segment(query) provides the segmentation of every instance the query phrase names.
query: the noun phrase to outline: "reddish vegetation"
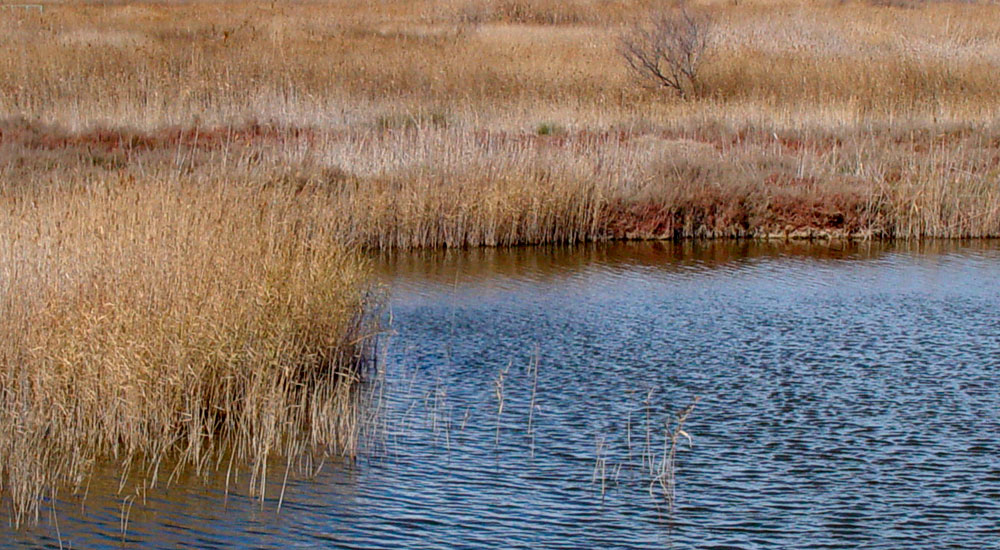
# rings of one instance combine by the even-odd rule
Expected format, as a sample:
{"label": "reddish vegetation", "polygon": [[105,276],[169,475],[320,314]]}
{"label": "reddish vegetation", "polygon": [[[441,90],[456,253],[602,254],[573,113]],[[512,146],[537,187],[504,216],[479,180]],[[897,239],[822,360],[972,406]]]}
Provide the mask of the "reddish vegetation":
{"label": "reddish vegetation", "polygon": [[819,196],[796,194],[776,194],[771,197],[763,219],[759,225],[766,228],[770,228],[770,232],[787,233],[805,230],[841,234],[856,234],[871,226],[871,214],[865,197],[857,193],[840,192],[823,194]]}
{"label": "reddish vegetation", "polygon": [[109,153],[124,151],[142,152],[178,148],[217,149],[233,146],[243,146],[261,143],[281,143],[315,138],[317,131],[307,128],[283,127],[253,123],[243,125],[205,128],[201,127],[172,127],[153,132],[142,132],[124,129],[108,129],[100,128],[78,133],[69,132],[59,127],[29,122],[19,119],[0,122],[0,145],[18,145],[32,149],[49,150],[84,148],[93,151]]}
{"label": "reddish vegetation", "polygon": [[692,198],[668,205],[652,201],[647,201],[631,204],[621,201],[608,205],[602,218],[611,238],[619,239],[717,237],[750,237],[750,210],[744,198],[724,200],[719,197],[704,197],[698,199]]}
{"label": "reddish vegetation", "polygon": [[796,236],[846,236],[857,235],[870,229],[877,214],[870,208],[865,196],[858,192],[836,192],[817,195],[776,191],[771,193],[754,193],[741,196],[727,196],[706,193],[677,200],[668,205],[658,201],[627,202],[619,201],[608,206],[602,217],[603,224],[607,229],[611,238],[621,239],[650,238],[739,238],[775,235]]}

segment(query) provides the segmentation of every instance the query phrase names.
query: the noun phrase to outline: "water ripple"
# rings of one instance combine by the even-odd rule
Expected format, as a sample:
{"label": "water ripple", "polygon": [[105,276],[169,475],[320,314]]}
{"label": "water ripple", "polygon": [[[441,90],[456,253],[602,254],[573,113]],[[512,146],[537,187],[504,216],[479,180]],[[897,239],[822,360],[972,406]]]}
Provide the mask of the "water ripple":
{"label": "water ripple", "polygon": [[[389,387],[383,450],[357,462],[330,466],[314,479],[292,481],[279,515],[273,498],[263,505],[213,484],[185,483],[152,493],[132,510],[127,538],[131,545],[154,548],[773,548],[996,548],[1000,513],[1000,392],[995,381],[1000,369],[1000,248],[992,243],[818,248],[744,243],[736,245],[634,245],[449,253],[397,259],[384,269],[393,293],[394,336],[386,349]],[[67,501],[59,506],[60,537],[75,548],[119,548],[122,500],[103,496],[115,477],[108,471],[104,491],[98,479],[85,508]],[[672,515],[648,468],[664,456],[664,424],[696,395],[704,397],[686,425],[694,440],[678,454],[676,506]],[[40,526],[14,533],[0,547],[59,547],[53,521],[45,518]],[[505,373],[503,414],[497,415],[496,380]]]}

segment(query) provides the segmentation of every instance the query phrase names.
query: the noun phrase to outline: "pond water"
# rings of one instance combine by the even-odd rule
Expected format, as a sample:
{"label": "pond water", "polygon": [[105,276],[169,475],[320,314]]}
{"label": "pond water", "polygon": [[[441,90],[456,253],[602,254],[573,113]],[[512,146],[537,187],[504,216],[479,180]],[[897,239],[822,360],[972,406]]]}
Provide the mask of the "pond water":
{"label": "pond water", "polygon": [[[263,504],[236,493],[226,496],[222,482],[185,479],[134,502],[117,497],[113,471],[94,480],[87,501],[63,500],[33,528],[0,532],[0,547],[155,548],[757,548],[983,548],[999,544],[1000,514],[1000,244],[931,242],[917,245],[854,244],[841,247],[750,243],[653,243],[428,253],[400,257],[381,266],[391,297],[392,334],[381,342],[385,390],[380,426],[365,455],[354,463],[327,464],[315,477],[291,480],[277,514],[278,485]],[[657,479],[665,453],[665,427],[697,397],[701,398],[683,427],[692,439],[678,438],[673,503]]]}

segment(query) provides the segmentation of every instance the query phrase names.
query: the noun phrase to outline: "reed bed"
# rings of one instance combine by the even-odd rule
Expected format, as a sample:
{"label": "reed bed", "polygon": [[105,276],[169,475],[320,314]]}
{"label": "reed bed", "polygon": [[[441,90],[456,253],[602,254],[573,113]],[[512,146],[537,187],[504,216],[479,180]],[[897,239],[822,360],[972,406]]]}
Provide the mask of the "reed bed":
{"label": "reed bed", "polygon": [[[336,244],[311,215],[309,205],[285,192],[220,183],[210,186],[148,174],[145,182],[95,179],[77,187],[50,192],[9,190],[3,195],[0,237],[0,421],[0,494],[15,525],[38,514],[39,497],[59,488],[83,485],[96,460],[111,460],[122,465],[124,477],[130,469],[142,471],[145,484],[175,475],[180,468],[251,468],[252,486],[262,487],[269,458],[313,452],[353,454],[361,424],[356,384],[364,375],[370,341],[372,297],[366,262]],[[157,471],[164,459],[175,465],[172,472]]]}
{"label": "reed bed", "polygon": [[308,195],[314,202],[316,221],[340,245],[382,251],[417,248],[487,246],[656,238],[960,238],[1000,236],[1000,191],[997,187],[1000,128],[973,124],[941,125],[934,128],[872,127],[854,131],[770,130],[752,126],[571,131],[550,135],[423,126],[401,130],[294,128],[252,124],[143,132],[107,129],[81,132],[19,120],[0,123],[5,145],[0,146],[0,176],[12,190],[30,195],[36,186],[70,186],[82,177],[143,181],[154,171],[173,170],[209,188],[225,180]]}
{"label": "reed bed", "polygon": [[616,49],[618,34],[660,4],[638,0],[508,1],[425,0],[364,5],[342,1],[316,3],[58,4],[42,13],[16,13],[0,19],[0,115],[8,121],[2,139],[36,155],[20,155],[21,167],[89,156],[93,167],[143,178],[141,166],[153,159],[183,160],[202,153],[218,170],[248,163],[261,168],[255,178],[322,180],[335,191],[326,204],[340,215],[330,232],[344,243],[378,250],[585,241],[617,238],[790,237],[910,238],[1000,236],[996,182],[1000,168],[1000,91],[995,76],[1000,60],[1000,37],[991,25],[1000,7],[983,3],[915,2],[903,7],[882,3],[786,1],[688,2],[715,22],[697,96],[687,101],[644,89],[631,80]]}

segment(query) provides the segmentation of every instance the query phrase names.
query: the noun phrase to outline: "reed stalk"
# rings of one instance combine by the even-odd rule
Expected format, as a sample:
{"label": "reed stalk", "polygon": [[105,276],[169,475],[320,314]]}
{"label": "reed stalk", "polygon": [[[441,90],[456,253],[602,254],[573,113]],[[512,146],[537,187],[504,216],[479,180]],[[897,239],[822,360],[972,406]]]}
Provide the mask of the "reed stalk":
{"label": "reed stalk", "polygon": [[664,445],[663,456],[652,472],[652,477],[649,488],[650,496],[653,497],[655,487],[659,486],[660,492],[668,507],[668,514],[672,515],[676,496],[676,454],[679,449],[679,444],[684,437],[690,445],[694,445],[691,437],[684,429],[684,424],[701,398],[696,396],[692,403],[677,413],[674,418],[668,420],[664,429]]}

